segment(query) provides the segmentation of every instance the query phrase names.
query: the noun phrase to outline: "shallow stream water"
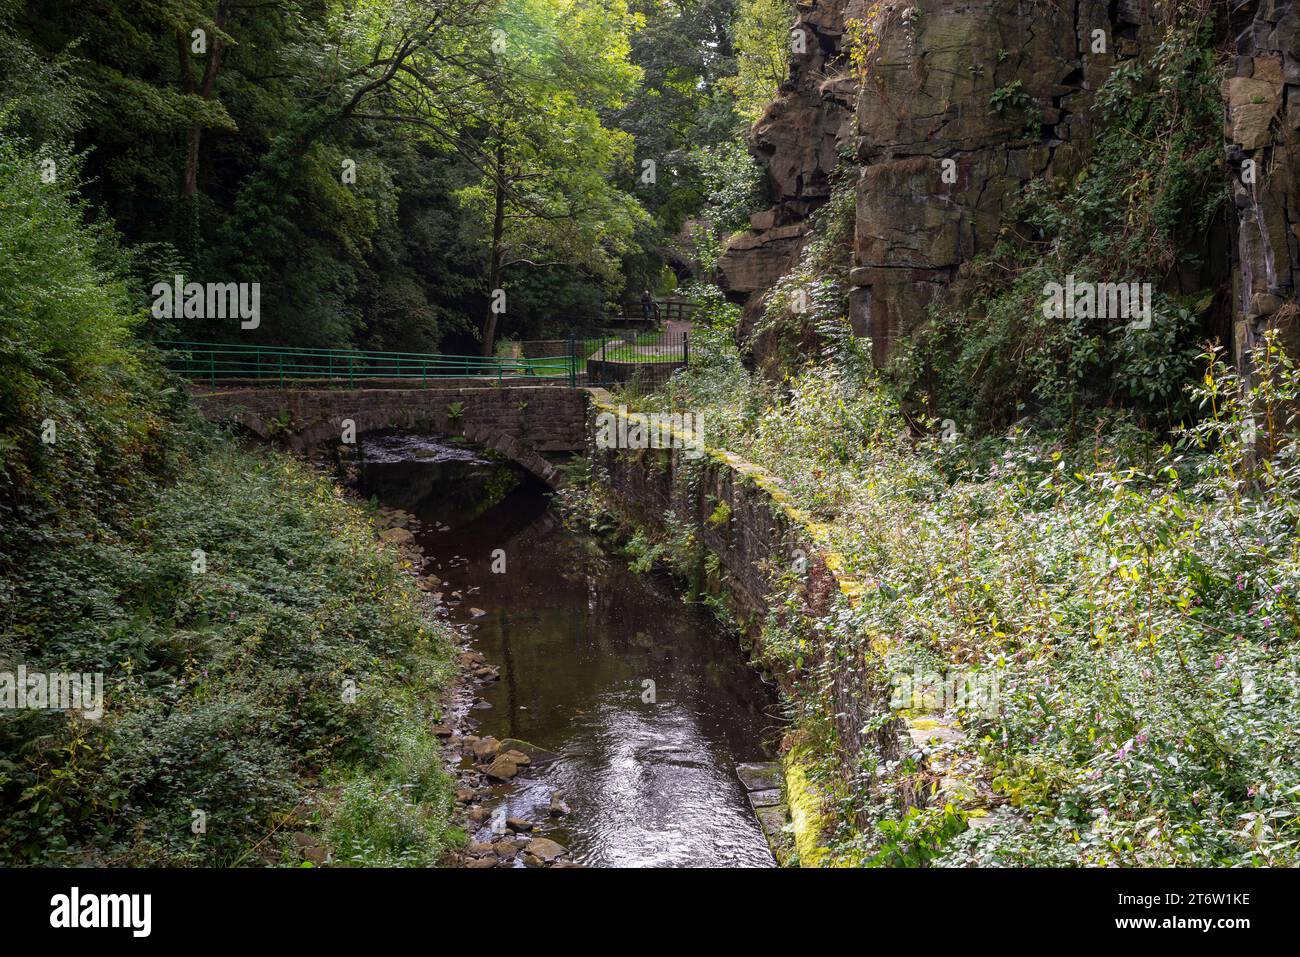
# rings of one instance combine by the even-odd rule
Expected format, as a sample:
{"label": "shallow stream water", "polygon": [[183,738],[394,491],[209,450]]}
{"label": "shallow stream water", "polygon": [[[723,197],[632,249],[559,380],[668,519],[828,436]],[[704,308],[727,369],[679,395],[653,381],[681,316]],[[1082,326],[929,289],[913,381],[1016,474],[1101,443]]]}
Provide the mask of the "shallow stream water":
{"label": "shallow stream water", "polygon": [[[683,602],[681,591],[668,578],[635,574],[591,539],[563,528],[551,508],[545,486],[518,470],[432,436],[391,435],[364,439],[362,490],[382,503],[409,511],[424,523],[417,535],[454,622],[470,630],[475,648],[500,670],[500,680],[482,686],[475,734],[522,739],[558,754],[558,760],[530,771],[495,791],[489,806],[498,821],[506,815],[549,823],[546,835],[570,848],[576,861],[588,866],[774,866],[770,852],[735,771],[736,764],[771,759],[764,742],[776,729],[774,700],[740,649],[707,609]],[[548,819],[547,807],[557,791],[571,811],[563,818]],[[491,817],[476,839],[490,840]]]}

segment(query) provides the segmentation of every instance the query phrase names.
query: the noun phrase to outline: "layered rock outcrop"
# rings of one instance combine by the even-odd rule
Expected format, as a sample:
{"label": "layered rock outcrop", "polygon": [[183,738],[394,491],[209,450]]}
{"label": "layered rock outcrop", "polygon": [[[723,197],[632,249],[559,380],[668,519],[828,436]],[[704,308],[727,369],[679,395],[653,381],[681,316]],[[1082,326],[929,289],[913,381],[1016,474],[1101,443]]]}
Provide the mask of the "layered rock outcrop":
{"label": "layered rock outcrop", "polygon": [[[751,230],[734,239],[720,262],[721,284],[733,299],[745,303],[744,340],[760,315],[767,290],[796,265],[809,237],[808,217],[830,197],[831,176],[844,155],[858,176],[849,316],[855,332],[870,337],[876,363],[883,365],[925,322],[931,305],[948,300],[963,265],[995,247],[1025,186],[1043,178],[1066,184],[1088,160],[1092,149],[1094,96],[1119,63],[1155,49],[1166,11],[1152,0],[1070,0],[1058,4],[1012,0],[801,0],[795,28],[808,36],[807,53],[793,57],[790,81],[751,134],[751,146],[767,167],[772,208],[754,217]],[[1243,357],[1265,327],[1277,325],[1300,350],[1296,297],[1300,274],[1300,49],[1295,0],[1249,0],[1226,13],[1237,54],[1222,85],[1232,205],[1227,232],[1205,237],[1202,272],[1168,279],[1168,290],[1188,292],[1221,281],[1231,249],[1233,347]],[[849,33],[861,52],[849,63]],[[759,339],[749,345],[759,353],[771,343]]]}
{"label": "layered rock outcrop", "polygon": [[799,0],[797,20],[792,28],[792,50],[790,75],[776,99],[750,132],[750,148],[765,165],[767,190],[774,206],[752,217],[750,230],[731,240],[718,265],[720,286],[732,299],[746,305],[742,336],[746,336],[761,312],[765,292],[797,263],[809,234],[808,217],[830,198],[831,178],[842,153],[850,153],[855,139],[854,110],[857,86],[845,60],[843,42],[846,22],[862,16],[865,0]]}
{"label": "layered rock outcrop", "polygon": [[1263,330],[1277,325],[1294,352],[1300,344],[1295,302],[1300,274],[1300,153],[1296,137],[1300,127],[1300,15],[1291,0],[1264,0],[1239,7],[1233,22],[1237,55],[1223,89],[1234,215],[1233,244],[1233,344],[1236,356],[1246,356]]}
{"label": "layered rock outcrop", "polygon": [[873,5],[871,26],[880,45],[870,60],[857,111],[857,161],[863,166],[858,191],[855,259],[850,306],[854,327],[870,335],[877,364],[888,360],[898,339],[915,331],[925,320],[929,305],[945,298],[960,266],[994,246],[1010,208],[1030,180],[1073,176],[1089,155],[1092,97],[1120,59],[1135,56],[1152,35],[1149,0],[1080,0],[1068,4],[1010,3],[1005,0],[889,0]]}

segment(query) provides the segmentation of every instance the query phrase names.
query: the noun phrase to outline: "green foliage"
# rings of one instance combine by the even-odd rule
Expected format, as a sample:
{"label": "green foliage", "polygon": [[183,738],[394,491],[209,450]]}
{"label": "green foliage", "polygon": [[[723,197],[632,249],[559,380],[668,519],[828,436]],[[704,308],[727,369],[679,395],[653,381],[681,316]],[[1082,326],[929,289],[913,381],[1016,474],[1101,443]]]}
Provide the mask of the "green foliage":
{"label": "green foliage", "polygon": [[[140,491],[122,530],[80,525],[45,530],[20,571],[6,581],[12,596],[7,657],[36,669],[105,672],[106,714],[94,723],[66,714],[7,712],[0,723],[1,752],[10,755],[0,785],[4,853],[11,863],[247,864],[256,845],[300,811],[322,773],[344,784],[340,834],[395,833],[369,847],[349,838],[346,853],[388,863],[432,863],[447,840],[447,785],[431,743],[410,737],[432,722],[432,696],[446,675],[449,637],[427,620],[409,578],[375,542],[372,528],[331,484],[284,457],[240,452],[229,444],[196,438],[182,478],[152,494]],[[197,837],[189,829],[192,809],[208,813],[208,833]],[[206,573],[194,574],[190,556],[196,547],[206,552]],[[374,821],[363,828],[356,795],[364,792]],[[359,688],[355,704],[343,700],[346,678]]]}
{"label": "green foliage", "polygon": [[[460,843],[463,836],[450,824],[454,805],[448,776],[441,770],[442,752],[427,722],[412,721],[395,731],[379,768],[361,768],[344,778],[337,806],[327,816],[326,832],[336,860],[361,867],[427,866],[437,862],[447,845]],[[423,711],[418,701],[407,701],[409,712],[402,717],[418,717]]]}
{"label": "green foliage", "polygon": [[769,373],[790,373],[806,361],[828,360],[863,371],[869,368],[863,344],[854,334],[848,322],[849,271],[852,264],[856,202],[856,180],[842,169],[835,179],[830,200],[812,215],[813,238],[805,246],[798,265],[775,283],[765,303],[762,318],[750,332],[746,345],[752,349],[762,338],[772,343],[764,350]]}
{"label": "green foliage", "polygon": [[879,824],[883,846],[870,860],[866,866],[881,867],[921,867],[929,864],[951,838],[965,830],[967,817],[963,812],[948,805],[943,807],[925,808],[912,807],[898,819],[882,819]]}
{"label": "green foliage", "polygon": [[749,124],[757,121],[777,94],[779,87],[787,80],[792,49],[792,27],[797,17],[795,6],[790,0],[739,0],[734,29],[737,73],[725,81],[724,86],[735,97],[737,113]]}
{"label": "green foliage", "polygon": [[714,235],[720,240],[725,240],[735,233],[748,228],[750,215],[766,207],[767,201],[763,190],[762,169],[754,159],[743,141],[738,138],[717,145],[698,148],[691,153],[692,161],[699,171],[707,203],[704,214],[710,222]]}
{"label": "green foliage", "polygon": [[[438,761],[402,758],[400,735],[431,724],[431,697],[444,680],[450,648],[446,633],[426,620],[408,575],[374,541],[373,529],[332,485],[287,458],[245,452],[206,433],[147,347],[134,343],[123,257],[107,229],[84,223],[89,213],[76,197],[77,160],[60,153],[56,180],[44,183],[38,159],[20,140],[0,141],[0,231],[6,246],[0,273],[0,670],[98,672],[104,675],[105,715],[98,722],[71,712],[0,710],[0,857],[8,864],[237,864],[274,857],[273,835],[304,809],[322,775],[419,800],[420,839],[375,843],[375,859],[431,863],[448,841],[446,787]],[[341,683],[350,677],[362,690],[356,704],[344,703]],[[207,833],[190,831],[195,809],[207,813]],[[410,793],[404,771],[419,766],[420,790]],[[195,572],[195,549],[203,551],[207,570]]]}
{"label": "green foliage", "polygon": [[729,505],[725,502],[718,502],[715,508],[707,520],[708,524],[718,527],[727,525],[730,521],[732,515],[732,511]]}
{"label": "green foliage", "polygon": [[1038,114],[1033,99],[1024,88],[1021,79],[1015,79],[1004,86],[998,88],[990,95],[989,104],[993,112],[1001,116],[1010,111],[1015,112],[1021,112],[1031,118]]}
{"label": "green foliage", "polygon": [[[1205,294],[1178,297],[1160,292],[1192,276],[1208,288],[1218,276],[1204,239],[1224,200],[1219,72],[1212,44],[1212,22],[1196,4],[1183,4],[1176,22],[1150,57],[1118,65],[1097,93],[1098,127],[1089,164],[1069,181],[1033,181],[1008,220],[1004,241],[974,265],[959,285],[954,305],[939,309],[895,368],[905,385],[926,396],[939,417],[968,417],[968,428],[1000,428],[1026,411],[1065,423],[1087,408],[1121,402],[1168,428],[1188,415],[1183,388],[1191,373],[1210,300]],[[1151,329],[1138,330],[1115,318],[1055,318],[1044,314],[1047,283],[1065,284],[1067,274],[1080,283],[1149,282],[1155,287]],[[994,110],[1022,108],[1023,92],[1016,81],[993,94]]]}
{"label": "green foliage", "polygon": [[[173,442],[164,418],[179,399],[148,356],[133,346],[130,332],[139,320],[129,306],[125,285],[114,271],[123,260],[108,230],[82,223],[88,212],[76,197],[77,161],[64,153],[37,155],[20,140],[0,139],[0,235],[5,236],[5,255],[0,258],[0,522],[8,530],[53,520],[54,515],[98,512],[110,517],[122,490],[130,488],[138,471],[163,468],[173,455]],[[19,564],[25,539],[15,532],[0,539],[0,570]],[[43,182],[41,161],[53,157],[61,173],[53,183]]]}
{"label": "green foliage", "polygon": [[844,710],[844,689],[862,689],[857,701],[881,700],[881,674],[947,662],[995,675],[1000,693],[994,712],[957,712],[970,741],[963,758],[987,769],[987,782],[1015,811],[986,828],[961,832],[934,813],[905,815],[881,782],[907,782],[917,769],[874,750],[871,733],[888,714],[861,714],[864,750],[835,756],[850,789],[839,801],[842,852],[879,863],[970,864],[1172,866],[1294,864],[1300,839],[1296,665],[1300,572],[1297,526],[1300,374],[1271,335],[1253,358],[1250,384],[1212,355],[1202,359],[1203,382],[1189,397],[1198,421],[1163,445],[1121,412],[1096,417],[1082,442],[1025,424],[1001,438],[901,441],[898,405],[868,378],[812,366],[790,382],[784,395],[755,379],[739,416],[734,382],[724,392],[683,377],[645,406],[693,410],[715,425],[708,439],[779,475],[792,502],[823,528],[847,575],[864,585],[856,607],[842,606],[818,621],[800,618],[802,581],[791,575],[775,585],[789,600],[765,628],[763,646],[777,668],[795,667],[801,678],[790,704],[802,724],[813,726]]}

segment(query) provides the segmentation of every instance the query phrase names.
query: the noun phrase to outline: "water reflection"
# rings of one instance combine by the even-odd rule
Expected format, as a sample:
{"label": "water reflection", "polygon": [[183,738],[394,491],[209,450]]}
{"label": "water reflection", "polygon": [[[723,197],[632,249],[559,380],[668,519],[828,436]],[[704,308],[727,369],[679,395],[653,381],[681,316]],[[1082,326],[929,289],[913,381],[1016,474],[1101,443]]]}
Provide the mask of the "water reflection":
{"label": "water reflection", "polygon": [[[365,490],[434,524],[419,535],[446,596],[461,595],[452,620],[473,622],[475,645],[502,674],[482,695],[492,708],[476,712],[480,734],[521,738],[560,754],[560,759],[501,790],[508,815],[543,821],[552,794],[558,790],[571,809],[563,828],[548,835],[569,846],[578,862],[604,866],[772,866],[772,857],[734,771],[736,763],[768,759],[763,737],[772,733],[772,698],[729,635],[724,634],[707,611],[685,604],[671,583],[634,574],[587,539],[564,530],[549,509],[542,486],[526,478],[493,507],[451,514],[447,500],[465,501],[467,486],[489,487],[496,465],[475,455],[418,459],[408,437],[397,462],[366,456]],[[505,550],[505,574],[492,573],[494,549]],[[425,448],[438,448],[438,442],[421,438]]]}

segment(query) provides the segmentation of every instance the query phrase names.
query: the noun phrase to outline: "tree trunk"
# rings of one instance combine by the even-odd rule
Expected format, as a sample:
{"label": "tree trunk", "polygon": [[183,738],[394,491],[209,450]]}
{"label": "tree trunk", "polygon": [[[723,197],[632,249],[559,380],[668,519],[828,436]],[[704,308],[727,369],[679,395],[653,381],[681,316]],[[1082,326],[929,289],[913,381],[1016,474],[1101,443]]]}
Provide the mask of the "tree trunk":
{"label": "tree trunk", "polygon": [[[203,128],[197,123],[191,126],[187,134],[187,156],[181,191],[182,198],[191,200],[196,194]],[[209,45],[208,57],[199,94],[204,101],[211,98],[226,45],[220,35],[214,34]],[[217,31],[224,32],[228,20],[231,0],[219,0],[214,23]],[[192,85],[187,64],[183,64],[184,87],[189,91]]]}
{"label": "tree trunk", "polygon": [[503,140],[499,140],[495,154],[494,188],[495,205],[488,282],[489,302],[482,340],[482,357],[490,357],[494,354],[497,314],[494,310],[496,293],[500,286],[504,257],[503,239],[505,220],[505,184],[506,148]]}

